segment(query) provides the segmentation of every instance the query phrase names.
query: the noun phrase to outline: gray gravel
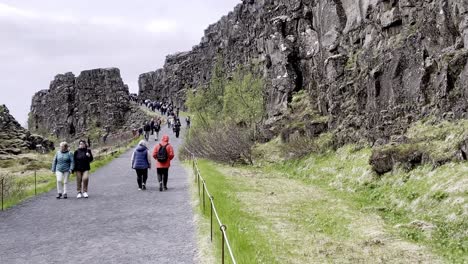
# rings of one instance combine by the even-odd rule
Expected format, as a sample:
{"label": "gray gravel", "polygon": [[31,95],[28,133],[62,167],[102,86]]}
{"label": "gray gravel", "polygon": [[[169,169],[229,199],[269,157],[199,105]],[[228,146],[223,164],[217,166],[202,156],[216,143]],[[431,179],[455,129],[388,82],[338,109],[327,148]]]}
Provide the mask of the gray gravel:
{"label": "gray gravel", "polygon": [[[75,181],[69,183],[69,198],[57,200],[55,190],[39,196],[4,212],[0,212],[0,263],[171,263],[193,263],[196,254],[195,237],[195,229],[190,201],[188,174],[178,160],[177,151],[183,139],[178,139],[166,129],[162,130],[170,136],[170,142],[176,150],[176,156],[169,171],[168,191],[159,192],[154,164],[149,174],[146,191],[138,191],[135,172],[130,168],[131,149],[91,175],[89,189],[90,199],[76,199],[76,185]],[[150,136],[150,149],[152,150],[155,144],[154,137]]]}

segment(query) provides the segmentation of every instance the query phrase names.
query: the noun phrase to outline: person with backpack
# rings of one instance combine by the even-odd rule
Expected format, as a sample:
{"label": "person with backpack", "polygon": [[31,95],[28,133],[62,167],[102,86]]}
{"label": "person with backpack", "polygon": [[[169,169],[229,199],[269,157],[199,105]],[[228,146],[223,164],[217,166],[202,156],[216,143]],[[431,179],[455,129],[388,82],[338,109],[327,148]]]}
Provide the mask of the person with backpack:
{"label": "person with backpack", "polygon": [[56,174],[57,186],[57,194],[56,198],[58,199],[62,198],[67,199],[67,186],[68,178],[74,169],[74,158],[73,153],[69,152],[68,142],[60,142],[60,151],[57,152],[52,163],[52,172]]}
{"label": "person with backpack", "polygon": [[152,155],[156,162],[156,168],[158,177],[159,185],[159,191],[167,190],[168,174],[169,169],[171,160],[175,157],[173,147],[169,143],[169,136],[164,135],[160,143],[156,145],[153,151]]}
{"label": "person with backpack", "polygon": [[146,183],[148,176],[148,171],[151,167],[151,158],[150,154],[146,145],[146,140],[141,140],[132,155],[131,161],[132,167],[136,172],[137,176],[138,190],[146,190]]}
{"label": "person with backpack", "polygon": [[90,164],[93,160],[93,156],[90,149],[89,150],[86,143],[84,140],[80,140],[78,150],[75,151],[74,156],[74,160],[75,164],[74,171],[76,173],[77,189],[77,199],[83,198],[88,198],[88,186],[89,178]]}

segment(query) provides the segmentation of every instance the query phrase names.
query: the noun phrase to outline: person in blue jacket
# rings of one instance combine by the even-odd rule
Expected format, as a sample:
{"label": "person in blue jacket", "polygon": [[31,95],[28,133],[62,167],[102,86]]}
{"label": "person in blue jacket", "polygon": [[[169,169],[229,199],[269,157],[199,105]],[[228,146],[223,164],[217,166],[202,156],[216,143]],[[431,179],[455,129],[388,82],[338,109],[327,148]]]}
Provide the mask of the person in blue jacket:
{"label": "person in blue jacket", "polygon": [[132,162],[132,168],[136,170],[138,187],[139,187],[138,190],[146,190],[146,183],[148,176],[148,169],[151,168],[151,156],[146,145],[146,141],[145,140],[141,140],[132,155],[131,164]]}
{"label": "person in blue jacket", "polygon": [[74,169],[74,158],[73,153],[69,152],[68,142],[60,142],[60,150],[56,154],[52,163],[52,172],[56,174],[57,184],[57,194],[56,198],[58,199],[62,198],[67,199],[67,186],[68,178]]}

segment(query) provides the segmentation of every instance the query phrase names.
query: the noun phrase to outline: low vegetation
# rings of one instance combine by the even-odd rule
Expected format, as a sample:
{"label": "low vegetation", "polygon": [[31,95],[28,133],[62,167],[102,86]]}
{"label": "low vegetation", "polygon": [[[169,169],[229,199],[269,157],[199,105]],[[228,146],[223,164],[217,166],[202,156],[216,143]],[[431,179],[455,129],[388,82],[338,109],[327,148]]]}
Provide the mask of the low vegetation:
{"label": "low vegetation", "polygon": [[246,68],[238,68],[234,73],[231,79],[226,81],[222,67],[222,62],[220,58],[213,71],[213,75],[208,86],[199,88],[188,93],[187,105],[192,116],[192,126],[186,138],[186,147],[196,154],[197,156],[232,164],[237,163],[252,163],[251,146],[258,135],[258,126],[262,120],[264,114],[263,97],[263,80],[254,74],[255,70]]}
{"label": "low vegetation", "polygon": [[[378,175],[369,163],[373,150],[367,146],[347,145],[337,149],[332,149],[333,134],[325,133],[310,141],[310,145],[318,150],[299,158],[292,158],[295,148],[288,148],[279,137],[265,144],[257,144],[253,151],[254,166],[240,165],[233,167],[205,161],[200,162],[201,172],[220,207],[219,213],[228,226],[229,235],[239,263],[255,260],[255,263],[309,263],[313,262],[366,263],[466,263],[468,259],[468,214],[467,209],[468,189],[468,164],[464,161],[452,160],[436,166],[432,162],[416,164],[410,169],[404,166],[395,166],[388,172]],[[466,121],[434,123],[418,122],[407,133],[408,142],[428,144],[424,150],[431,159],[445,154],[436,145],[450,150],[451,158],[458,148],[457,138],[464,139]],[[218,251],[219,243],[215,242]]]}

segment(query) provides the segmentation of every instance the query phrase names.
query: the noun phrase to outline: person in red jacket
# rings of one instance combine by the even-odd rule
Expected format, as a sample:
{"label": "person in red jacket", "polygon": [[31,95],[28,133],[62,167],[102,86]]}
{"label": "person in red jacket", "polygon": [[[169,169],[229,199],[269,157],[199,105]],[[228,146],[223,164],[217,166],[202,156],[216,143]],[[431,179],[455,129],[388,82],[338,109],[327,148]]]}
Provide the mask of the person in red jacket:
{"label": "person in red jacket", "polygon": [[156,168],[158,177],[159,185],[159,191],[167,190],[168,172],[170,166],[170,162],[174,157],[174,151],[173,147],[169,143],[169,136],[165,135],[162,138],[160,143],[155,146],[152,156],[156,161]]}

